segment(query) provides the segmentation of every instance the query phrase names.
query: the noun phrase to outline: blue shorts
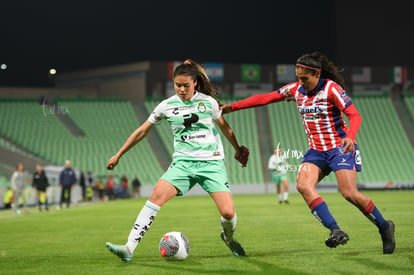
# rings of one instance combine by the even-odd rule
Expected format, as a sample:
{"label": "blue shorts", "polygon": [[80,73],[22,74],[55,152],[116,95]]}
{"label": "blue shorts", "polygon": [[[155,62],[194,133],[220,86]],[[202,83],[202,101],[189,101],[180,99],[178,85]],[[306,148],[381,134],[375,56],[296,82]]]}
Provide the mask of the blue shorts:
{"label": "blue shorts", "polygon": [[339,147],[326,151],[318,151],[314,149],[308,149],[303,158],[301,163],[311,163],[319,167],[322,171],[324,175],[328,175],[331,171],[335,172],[339,170],[355,170],[358,172],[362,170],[362,164],[361,159],[360,152],[357,145],[355,143],[355,153],[349,152],[345,154],[343,152],[343,147]]}

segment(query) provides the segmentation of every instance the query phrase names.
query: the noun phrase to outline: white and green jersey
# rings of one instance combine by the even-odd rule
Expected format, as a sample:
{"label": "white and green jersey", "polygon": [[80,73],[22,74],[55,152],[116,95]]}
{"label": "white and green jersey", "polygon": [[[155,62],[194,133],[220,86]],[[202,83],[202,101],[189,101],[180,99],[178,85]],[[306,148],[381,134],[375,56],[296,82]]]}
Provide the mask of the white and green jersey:
{"label": "white and green jersey", "polygon": [[147,120],[153,124],[157,124],[160,120],[165,119],[168,121],[172,129],[174,137],[174,147],[173,160],[215,160],[224,159],[224,152],[220,136],[213,122],[221,117],[221,111],[216,100],[210,96],[197,92],[196,91],[191,100],[183,101],[176,95],[164,100],[157,106]]}
{"label": "white and green jersey", "polygon": [[286,174],[289,168],[289,166],[286,159],[282,156],[276,155],[277,154],[272,154],[268,162],[268,169],[272,171],[272,173],[278,176],[281,176]]}

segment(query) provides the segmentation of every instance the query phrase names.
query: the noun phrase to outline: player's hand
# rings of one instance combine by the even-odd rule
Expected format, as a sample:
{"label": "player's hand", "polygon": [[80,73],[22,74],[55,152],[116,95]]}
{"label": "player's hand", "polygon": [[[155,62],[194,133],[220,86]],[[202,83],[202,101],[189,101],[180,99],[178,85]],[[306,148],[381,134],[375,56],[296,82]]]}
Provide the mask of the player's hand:
{"label": "player's hand", "polygon": [[230,104],[226,104],[224,105],[223,105],[219,108],[221,109],[223,114],[229,113],[232,112],[232,108]]}
{"label": "player's hand", "polygon": [[237,161],[241,163],[242,167],[246,167],[248,161],[249,153],[249,149],[246,147],[242,145],[240,148],[240,149],[239,153],[236,153],[234,157]]}
{"label": "player's hand", "polygon": [[109,170],[113,170],[118,163],[119,162],[119,158],[117,156],[113,156],[108,162],[106,168]]}
{"label": "player's hand", "polygon": [[351,153],[353,154],[355,153],[355,149],[353,140],[351,138],[347,138],[347,137],[343,139],[342,138],[341,145],[343,148],[343,153],[353,152]]}

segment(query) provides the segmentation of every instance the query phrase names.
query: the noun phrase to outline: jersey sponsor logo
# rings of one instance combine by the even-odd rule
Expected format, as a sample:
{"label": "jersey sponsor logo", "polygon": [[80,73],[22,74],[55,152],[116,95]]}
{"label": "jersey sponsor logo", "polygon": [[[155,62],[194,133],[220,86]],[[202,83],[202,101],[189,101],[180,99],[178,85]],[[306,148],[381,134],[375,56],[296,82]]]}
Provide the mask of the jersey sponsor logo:
{"label": "jersey sponsor logo", "polygon": [[340,162],[341,163],[337,163],[338,166],[350,166],[352,165],[346,162],[348,161],[344,158],[342,158]]}
{"label": "jersey sponsor logo", "polygon": [[189,107],[185,106],[187,107],[174,107],[172,111],[170,112],[174,115],[179,115],[181,111],[190,112],[194,111],[195,110],[193,106],[187,106]]}
{"label": "jersey sponsor logo", "polygon": [[206,138],[206,135],[204,134],[201,134],[197,135],[181,135],[181,140],[184,141],[189,141],[197,139],[201,139]]}
{"label": "jersey sponsor logo", "polygon": [[323,109],[317,106],[312,106],[310,107],[298,107],[298,109],[301,114],[314,113],[322,113],[323,111]]}
{"label": "jersey sponsor logo", "polygon": [[219,156],[222,154],[218,151],[214,152],[213,151],[213,156]]}
{"label": "jersey sponsor logo", "polygon": [[313,116],[309,115],[311,116],[304,116],[303,119],[305,121],[316,121],[321,119],[321,116],[317,115]]}

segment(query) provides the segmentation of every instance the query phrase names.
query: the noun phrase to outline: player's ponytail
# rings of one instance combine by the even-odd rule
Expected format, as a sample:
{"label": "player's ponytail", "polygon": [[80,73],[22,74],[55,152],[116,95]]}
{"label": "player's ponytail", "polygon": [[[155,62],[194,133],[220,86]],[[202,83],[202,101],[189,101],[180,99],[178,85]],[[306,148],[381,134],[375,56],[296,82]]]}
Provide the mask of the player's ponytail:
{"label": "player's ponytail", "polygon": [[333,63],[328,60],[326,56],[318,52],[314,52],[310,54],[305,54],[300,57],[297,61],[297,66],[299,66],[306,70],[311,71],[314,75],[317,71],[321,71],[321,78],[330,79],[339,84],[343,88],[345,89],[345,82],[343,78],[339,73],[338,69]]}
{"label": "player's ponytail", "polygon": [[193,78],[192,79],[197,81],[197,84],[195,88],[197,91],[208,95],[212,97],[221,105],[222,105],[221,101],[217,98],[216,91],[215,87],[211,83],[204,69],[201,65],[194,61],[190,59],[186,59],[184,62],[176,67],[173,74],[174,79],[177,75],[187,75]]}

